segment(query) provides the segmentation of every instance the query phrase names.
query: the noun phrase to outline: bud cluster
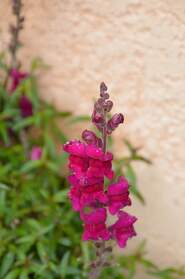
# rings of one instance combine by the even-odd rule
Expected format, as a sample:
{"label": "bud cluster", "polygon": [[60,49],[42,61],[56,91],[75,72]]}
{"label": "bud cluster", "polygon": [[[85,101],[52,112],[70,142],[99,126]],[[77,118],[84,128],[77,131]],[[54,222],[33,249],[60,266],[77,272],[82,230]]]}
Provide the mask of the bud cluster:
{"label": "bud cluster", "polygon": [[106,121],[106,113],[109,113],[111,110],[113,106],[113,102],[110,100],[109,99],[109,95],[107,91],[108,89],[104,82],[103,81],[100,85],[100,98],[95,102],[92,117],[92,121],[98,129],[99,131],[103,132],[104,128],[105,130],[107,135],[110,135],[119,125],[120,124],[124,122],[124,116],[120,113],[118,113],[114,114],[112,118],[107,122]]}
{"label": "bud cluster", "polygon": [[12,11],[16,18],[16,23],[11,25],[10,26],[11,40],[9,46],[9,50],[11,55],[12,61],[12,67],[15,67],[17,63],[16,58],[16,52],[19,47],[21,44],[21,42],[19,40],[19,34],[22,29],[23,29],[24,25],[23,25],[25,18],[21,15],[23,4],[22,5],[22,0],[12,0]]}

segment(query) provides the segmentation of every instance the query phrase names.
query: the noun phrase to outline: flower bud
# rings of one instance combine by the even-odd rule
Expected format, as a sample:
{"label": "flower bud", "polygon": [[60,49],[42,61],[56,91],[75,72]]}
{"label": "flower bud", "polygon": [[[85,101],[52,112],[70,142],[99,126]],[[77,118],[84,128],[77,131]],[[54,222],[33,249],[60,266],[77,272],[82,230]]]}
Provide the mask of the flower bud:
{"label": "flower bud", "polygon": [[113,106],[113,102],[110,100],[106,101],[103,105],[103,106],[106,112],[110,112]]}
{"label": "flower bud", "polygon": [[105,83],[103,82],[101,82],[100,87],[100,96],[103,97],[102,94],[104,95],[105,93],[108,89]]}
{"label": "flower bud", "polygon": [[96,124],[97,123],[102,123],[104,121],[104,117],[103,116],[100,112],[94,111],[92,117],[92,122]]}
{"label": "flower bud", "polygon": [[42,154],[42,148],[38,146],[34,146],[31,151],[31,157],[30,155],[31,159],[32,160],[39,160],[41,158]]}
{"label": "flower bud", "polygon": [[103,81],[100,85],[100,97],[104,100],[109,99],[109,94],[107,92],[108,89],[104,82]]}
{"label": "flower bud", "polygon": [[124,116],[120,113],[118,113],[114,115],[113,116],[108,122],[107,125],[107,133],[110,134],[118,127],[118,125],[124,122]]}
{"label": "flower bud", "polygon": [[82,134],[82,137],[84,141],[88,144],[92,144],[98,147],[102,147],[102,140],[96,136],[97,135],[93,132],[88,130],[84,130]]}
{"label": "flower bud", "polygon": [[24,119],[25,118],[33,115],[33,108],[32,103],[28,97],[23,95],[24,96],[21,96],[19,103],[19,104],[21,115]]}

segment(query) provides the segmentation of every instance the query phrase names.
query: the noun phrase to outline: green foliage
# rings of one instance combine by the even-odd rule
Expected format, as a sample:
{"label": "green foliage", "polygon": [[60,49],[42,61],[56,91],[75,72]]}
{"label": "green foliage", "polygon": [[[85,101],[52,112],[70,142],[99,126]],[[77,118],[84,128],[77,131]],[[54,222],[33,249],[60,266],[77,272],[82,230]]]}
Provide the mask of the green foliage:
{"label": "green foliage", "polygon": [[145,204],[145,200],[143,195],[138,187],[137,178],[137,176],[133,166],[133,163],[136,161],[145,163],[149,165],[153,163],[147,158],[141,155],[139,151],[141,149],[137,148],[133,147],[133,146],[129,140],[124,140],[124,144],[125,144],[129,152],[129,155],[118,159],[115,159],[115,169],[117,174],[119,175],[123,175],[128,179],[130,186],[130,190],[133,195],[144,205]]}

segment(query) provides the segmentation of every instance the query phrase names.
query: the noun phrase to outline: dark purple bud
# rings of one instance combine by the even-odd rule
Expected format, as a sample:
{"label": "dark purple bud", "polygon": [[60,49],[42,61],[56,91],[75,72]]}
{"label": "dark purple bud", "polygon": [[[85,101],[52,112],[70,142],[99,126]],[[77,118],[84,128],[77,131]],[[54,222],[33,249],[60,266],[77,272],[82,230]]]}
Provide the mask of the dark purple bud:
{"label": "dark purple bud", "polygon": [[106,101],[107,98],[108,100],[109,98],[110,97],[108,93],[105,93],[103,97]]}
{"label": "dark purple bud", "polygon": [[103,100],[103,101],[107,99],[109,99],[109,94],[107,92],[107,85],[106,87],[105,83],[101,83],[100,86],[100,96]]}
{"label": "dark purple bud", "polygon": [[117,114],[113,115],[113,117],[108,121],[107,126],[107,133],[110,134],[118,127],[118,125],[124,122],[124,118],[123,114],[119,113],[115,113]]}
{"label": "dark purple bud", "polygon": [[22,81],[28,77],[28,73],[24,72],[21,72],[15,68],[12,68],[10,71],[10,75],[9,73],[11,81],[10,91],[12,92],[19,86]]}
{"label": "dark purple bud", "polygon": [[102,131],[104,126],[105,126],[105,119],[103,113],[95,110],[94,111],[92,115],[92,121],[95,125],[99,131]]}
{"label": "dark purple bud", "polygon": [[92,144],[98,147],[102,147],[102,140],[96,136],[97,135],[93,132],[88,130],[84,130],[82,134],[82,137],[84,141],[88,144]]}
{"label": "dark purple bud", "polygon": [[105,83],[103,82],[101,82],[100,87],[100,96],[103,97],[102,94],[104,95],[105,93],[108,89]]}
{"label": "dark purple bud", "polygon": [[98,102],[95,102],[94,107],[94,111],[98,112],[102,112],[102,108],[103,98],[102,100],[101,98],[96,101]]}
{"label": "dark purple bud", "polygon": [[84,141],[88,144],[96,144],[96,136],[94,132],[88,130],[84,130],[82,134],[82,137]]}
{"label": "dark purple bud", "polygon": [[104,118],[102,114],[103,113],[97,112],[99,111],[94,111],[92,117],[92,122],[96,124],[97,123],[104,123]]}
{"label": "dark purple bud", "polygon": [[22,117],[25,118],[33,115],[33,109],[31,101],[27,98],[29,97],[22,95],[24,96],[21,96],[19,103],[19,105]]}
{"label": "dark purple bud", "polygon": [[113,106],[113,102],[110,100],[106,101],[103,105],[103,106],[106,112],[110,112]]}

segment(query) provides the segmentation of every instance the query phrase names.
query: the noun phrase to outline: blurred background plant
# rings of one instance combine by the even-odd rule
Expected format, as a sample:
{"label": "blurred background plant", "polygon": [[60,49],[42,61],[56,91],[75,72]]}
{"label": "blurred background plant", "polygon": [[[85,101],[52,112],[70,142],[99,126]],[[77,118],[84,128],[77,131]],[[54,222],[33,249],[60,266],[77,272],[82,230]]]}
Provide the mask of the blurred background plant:
{"label": "blurred background plant", "polygon": [[[41,59],[34,59],[28,72],[22,71],[20,62],[17,58],[17,52],[20,46],[19,35],[23,28],[24,18],[22,14],[22,5],[21,0],[16,0],[11,2],[16,21],[10,28],[11,40],[8,50],[0,54],[0,181],[0,279],[24,279],[31,278],[42,279],[67,278],[79,279],[88,277],[88,269],[91,259],[96,256],[90,243],[81,242],[82,227],[78,215],[72,210],[67,198],[68,187],[65,168],[66,162],[66,156],[62,151],[61,145],[67,140],[67,136],[60,127],[61,123],[70,130],[75,123],[89,120],[88,116],[80,115],[75,117],[70,111],[59,111],[53,106],[40,99],[38,92],[37,79],[37,71],[45,65]],[[156,278],[169,279],[185,278],[185,272],[183,268],[178,269],[172,268],[161,269],[148,259],[145,252],[145,242],[142,242],[133,254],[127,255],[115,256],[113,267],[106,267],[101,276],[102,279],[106,278],[125,279],[137,278],[137,271],[139,266],[144,267],[145,272]],[[128,151],[124,157],[116,159],[114,167],[118,176],[124,174],[129,182],[131,192],[144,206],[145,202],[144,195],[140,191],[137,184],[137,177],[132,163],[136,161],[151,165],[151,161],[141,155],[139,149],[134,147],[127,139],[122,143],[127,147]],[[114,144],[111,138],[109,143],[110,147]]]}

